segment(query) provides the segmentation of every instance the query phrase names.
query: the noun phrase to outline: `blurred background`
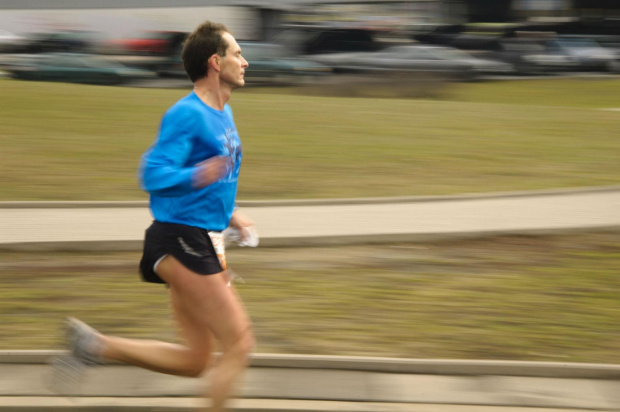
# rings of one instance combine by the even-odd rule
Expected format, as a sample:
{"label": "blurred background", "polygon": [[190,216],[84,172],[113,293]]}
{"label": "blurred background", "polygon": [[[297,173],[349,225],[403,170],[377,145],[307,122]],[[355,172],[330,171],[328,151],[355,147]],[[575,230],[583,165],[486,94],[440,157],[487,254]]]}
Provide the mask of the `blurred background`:
{"label": "blurred background", "polygon": [[0,5],[0,68],[15,78],[100,83],[117,83],[154,78],[185,78],[180,58],[184,37],[202,21],[208,19],[225,23],[243,44],[250,67],[247,77],[250,83],[273,83],[310,82],[330,73],[349,75],[330,82],[358,82],[360,78],[377,76],[401,79],[433,74],[434,79],[469,80],[487,76],[507,76],[591,71],[613,73],[620,71],[618,52],[620,45],[620,4],[609,0],[471,0],[347,1],[269,0],[250,3],[188,0],[175,2],[134,0],[125,2],[81,1],[8,1]]}
{"label": "blurred background", "polygon": [[[180,55],[185,35],[206,19],[223,23],[234,32],[250,65],[246,73],[247,87],[233,93],[231,103],[245,151],[239,189],[239,200],[334,198],[441,195],[619,185],[620,179],[620,59],[620,2],[612,0],[471,0],[345,1],[257,0],[247,1],[169,0],[1,0],[0,15],[0,201],[67,201],[146,200],[135,179],[139,158],[155,138],[162,113],[193,87],[183,71]],[[514,236],[413,244],[245,250],[230,249],[228,261],[247,282],[238,287],[252,315],[260,352],[307,353],[440,358],[511,359],[620,363],[618,347],[620,233],[592,231],[551,236]],[[61,346],[60,324],[65,315],[77,316],[110,334],[176,340],[164,289],[140,283],[136,269],[140,251],[36,253],[0,250],[0,349],[47,349]]]}

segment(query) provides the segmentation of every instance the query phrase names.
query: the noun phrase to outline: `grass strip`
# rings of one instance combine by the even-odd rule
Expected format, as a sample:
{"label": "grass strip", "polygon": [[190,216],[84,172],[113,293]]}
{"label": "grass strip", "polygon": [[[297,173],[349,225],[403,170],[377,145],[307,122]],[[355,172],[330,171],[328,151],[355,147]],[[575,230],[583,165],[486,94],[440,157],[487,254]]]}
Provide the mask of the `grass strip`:
{"label": "grass strip", "polygon": [[[267,89],[247,89],[234,94],[231,102],[244,147],[244,162],[239,190],[241,200],[428,195],[606,185],[617,184],[620,178],[618,126],[620,113],[598,109],[620,107],[620,80],[580,80],[553,79],[548,80],[454,84],[434,99],[379,99],[311,96]],[[139,157],[154,140],[163,111],[189,90],[108,87],[1,80],[2,98],[0,102],[0,147],[4,156],[0,166],[0,200],[137,200],[146,198],[135,180]]]}
{"label": "grass strip", "polygon": [[[492,359],[575,362],[620,363],[618,319],[620,315],[618,263],[620,256],[620,232],[537,237],[513,236],[445,242],[314,248],[259,249],[230,249],[228,263],[246,282],[236,284],[252,316],[259,352],[427,358]],[[107,333],[131,337],[177,340],[165,287],[140,282],[137,272],[138,253],[45,254],[0,253],[0,324],[0,349],[60,349],[62,318],[75,315]]]}

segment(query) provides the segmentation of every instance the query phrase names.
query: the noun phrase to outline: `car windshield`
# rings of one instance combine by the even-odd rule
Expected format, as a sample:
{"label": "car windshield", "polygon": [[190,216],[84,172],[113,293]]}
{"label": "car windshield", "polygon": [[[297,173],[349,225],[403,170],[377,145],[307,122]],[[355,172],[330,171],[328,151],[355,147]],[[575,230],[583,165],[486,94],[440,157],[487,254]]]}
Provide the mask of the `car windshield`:
{"label": "car windshield", "polygon": [[438,58],[451,60],[464,59],[471,59],[472,56],[465,52],[460,50],[454,49],[440,49],[438,48],[430,50],[431,53]]}
{"label": "car windshield", "polygon": [[147,40],[163,40],[167,39],[170,35],[166,32],[154,31],[142,31],[144,32],[139,32],[134,35],[133,37],[134,39]]}
{"label": "car windshield", "polygon": [[80,59],[80,61],[84,66],[100,68],[125,68],[122,64],[94,56],[89,57],[85,57]]}
{"label": "car windshield", "polygon": [[52,66],[60,67],[83,68],[118,68],[125,67],[118,63],[94,56],[58,56],[49,60],[49,62],[43,63]]}
{"label": "car windshield", "polygon": [[391,47],[382,51],[385,57],[390,58],[413,59],[440,60],[451,59],[463,59],[472,58],[467,53],[454,49],[431,48],[412,46],[394,46],[396,47]]}
{"label": "car windshield", "polygon": [[583,38],[565,38],[563,39],[559,39],[558,42],[560,44],[567,47],[572,47],[586,48],[600,47],[595,41],[589,39]]}
{"label": "car windshield", "polygon": [[413,46],[394,46],[380,51],[384,58],[399,59],[426,59],[431,58],[426,49],[421,48]]}
{"label": "car windshield", "polygon": [[53,57],[49,59],[49,61],[42,62],[43,64],[51,66],[60,67],[70,67],[83,66],[83,64],[80,64],[78,59],[74,57],[68,56],[59,56],[57,57]]}
{"label": "car windshield", "polygon": [[544,46],[540,44],[533,42],[524,42],[518,41],[512,42],[508,41],[502,43],[502,49],[506,51],[544,51]]}
{"label": "car windshield", "polygon": [[390,57],[394,57],[408,55],[412,55],[410,54],[415,53],[418,49],[414,47],[402,46],[395,46],[393,47],[389,47],[379,52],[383,54]]}

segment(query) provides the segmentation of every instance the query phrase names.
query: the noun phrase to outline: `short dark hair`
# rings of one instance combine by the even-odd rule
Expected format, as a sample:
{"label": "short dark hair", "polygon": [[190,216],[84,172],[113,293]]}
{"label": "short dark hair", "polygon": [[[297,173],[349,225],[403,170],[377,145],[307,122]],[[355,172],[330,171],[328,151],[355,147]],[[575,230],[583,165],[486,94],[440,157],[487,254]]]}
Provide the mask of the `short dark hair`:
{"label": "short dark hair", "polygon": [[189,35],[185,41],[182,53],[182,58],[185,70],[192,82],[196,81],[207,76],[207,63],[209,58],[216,53],[221,56],[225,56],[228,43],[223,39],[222,35],[230,32],[225,25],[218,23],[214,23],[206,21],[200,25]]}

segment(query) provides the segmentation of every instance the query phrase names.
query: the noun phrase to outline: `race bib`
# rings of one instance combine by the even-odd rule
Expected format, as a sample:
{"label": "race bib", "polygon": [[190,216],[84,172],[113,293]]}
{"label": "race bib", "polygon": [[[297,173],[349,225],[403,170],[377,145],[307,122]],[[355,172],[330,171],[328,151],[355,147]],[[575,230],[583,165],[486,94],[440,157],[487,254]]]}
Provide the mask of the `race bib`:
{"label": "race bib", "polygon": [[209,231],[208,233],[221,266],[223,270],[227,269],[226,261],[225,248],[224,236],[222,232],[217,232]]}

